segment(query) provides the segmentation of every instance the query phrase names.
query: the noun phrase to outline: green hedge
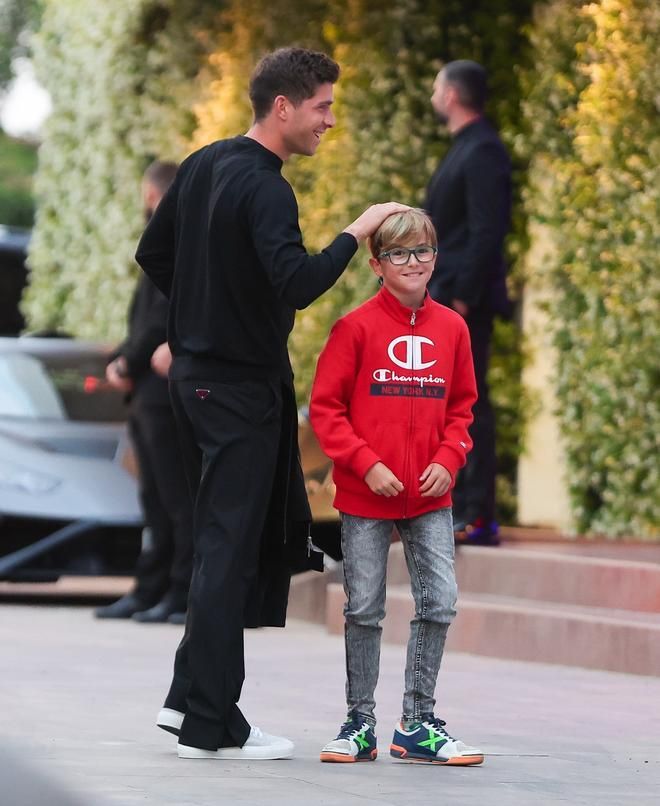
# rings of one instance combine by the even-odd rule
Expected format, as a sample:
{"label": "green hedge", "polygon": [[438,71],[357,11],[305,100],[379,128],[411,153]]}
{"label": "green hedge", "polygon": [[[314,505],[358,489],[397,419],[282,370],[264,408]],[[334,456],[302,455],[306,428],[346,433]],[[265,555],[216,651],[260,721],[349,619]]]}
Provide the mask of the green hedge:
{"label": "green hedge", "polygon": [[[136,271],[131,258],[140,228],[138,185],[140,173],[148,156],[181,157],[188,148],[245,130],[251,121],[246,95],[248,76],[258,56],[273,47],[294,43],[325,49],[341,63],[344,75],[336,90],[338,124],[313,159],[295,159],[286,169],[299,197],[303,230],[309,248],[320,248],[368,204],[392,198],[419,205],[431,172],[448,147],[448,137],[439,133],[430,108],[431,83],[442,61],[472,57],[484,63],[492,76],[493,101],[489,110],[510,144],[519,131],[519,89],[511,65],[524,60],[528,50],[520,26],[529,20],[531,2],[518,2],[514,12],[508,0],[397,0],[385,5],[378,0],[207,0],[122,0],[101,6],[91,0],[46,0],[37,46],[39,76],[53,95],[54,111],[47,128],[38,174],[39,210],[30,261],[34,274],[24,306],[32,327],[60,327],[84,337],[120,338],[124,328],[125,313]],[[503,323],[497,328],[492,375],[499,430],[501,517],[510,520],[515,510],[515,467],[521,439],[524,399],[519,381],[521,357],[519,332],[513,323]],[[306,400],[316,359],[332,321],[376,290],[362,252],[334,290],[300,315],[291,343],[301,403]],[[524,249],[524,228],[518,206],[516,231],[511,240],[512,262]],[[213,53],[200,72],[200,58],[206,48]]]}
{"label": "green hedge", "polygon": [[124,334],[127,308],[139,271],[132,258],[142,226],[140,179],[146,164],[156,156],[173,159],[184,157],[193,125],[190,104],[203,50],[190,19],[203,23],[199,2],[188,0],[114,0],[106,5],[86,0],[44,0],[41,27],[34,41],[36,75],[51,95],[54,109],[45,127],[35,185],[38,204],[35,229],[29,256],[30,286],[24,300],[24,311],[32,329],[60,329],[84,338],[120,339]]}
{"label": "green hedge", "polygon": [[660,410],[658,403],[660,372],[659,265],[660,133],[658,37],[660,33],[660,5],[642,0],[603,0],[597,3],[558,0],[539,10],[531,34],[536,69],[525,78],[527,134],[525,147],[532,158],[527,209],[544,224],[553,248],[543,269],[552,301],[549,312],[558,354],[557,381],[558,415],[569,468],[568,480],[578,531],[651,538],[660,536]]}

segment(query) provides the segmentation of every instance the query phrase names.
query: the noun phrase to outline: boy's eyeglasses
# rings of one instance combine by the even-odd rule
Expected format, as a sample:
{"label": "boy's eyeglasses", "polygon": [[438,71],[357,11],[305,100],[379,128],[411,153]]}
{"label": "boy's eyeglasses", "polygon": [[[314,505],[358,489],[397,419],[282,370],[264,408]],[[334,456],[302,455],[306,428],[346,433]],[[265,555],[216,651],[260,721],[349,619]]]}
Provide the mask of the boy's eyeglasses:
{"label": "boy's eyeglasses", "polygon": [[427,263],[432,261],[438,251],[436,247],[428,245],[422,245],[412,248],[396,247],[378,254],[378,260],[388,259],[392,265],[404,265],[408,263],[413,254],[420,263]]}

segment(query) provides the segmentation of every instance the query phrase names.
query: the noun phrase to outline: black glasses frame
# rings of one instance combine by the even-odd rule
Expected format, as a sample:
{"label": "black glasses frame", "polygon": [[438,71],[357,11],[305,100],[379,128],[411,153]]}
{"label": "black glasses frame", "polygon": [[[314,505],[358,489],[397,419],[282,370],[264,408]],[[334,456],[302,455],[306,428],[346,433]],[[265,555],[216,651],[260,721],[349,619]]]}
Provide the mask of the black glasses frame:
{"label": "black glasses frame", "polygon": [[[417,261],[421,263],[426,263],[431,262],[438,252],[437,247],[426,244],[414,248],[398,247],[383,252],[378,255],[378,260],[387,259],[394,265],[406,265],[410,260],[410,256],[414,254]],[[391,253],[394,251],[408,252],[404,261],[394,263],[391,258]],[[419,249],[431,250],[431,256],[427,259],[421,259],[419,256]]]}

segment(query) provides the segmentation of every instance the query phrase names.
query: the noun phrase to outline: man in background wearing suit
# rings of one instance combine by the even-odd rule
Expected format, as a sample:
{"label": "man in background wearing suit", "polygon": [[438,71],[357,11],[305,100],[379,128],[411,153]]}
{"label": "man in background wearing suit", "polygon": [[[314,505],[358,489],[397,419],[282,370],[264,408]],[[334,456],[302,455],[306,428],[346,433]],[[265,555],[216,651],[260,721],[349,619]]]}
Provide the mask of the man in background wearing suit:
{"label": "man in background wearing suit", "polygon": [[[96,610],[96,618],[129,618],[144,623],[172,622],[180,624],[184,622],[192,570],[192,502],[186,478],[168,390],[168,380],[152,368],[151,360],[155,350],[166,340],[168,300],[146,275],[141,275],[130,306],[128,336],[116,349],[106,370],[108,383],[130,395],[129,430],[136,454],[140,480],[140,494],[146,528],[141,553],[138,559],[133,590],[112,604]],[[176,175],[178,166],[171,162],[154,161],[145,172],[142,184],[145,217],[148,222]]]}
{"label": "man in background wearing suit", "polygon": [[487,94],[487,77],[483,66],[471,61],[461,60],[446,64],[435,79],[431,103],[440,121],[447,126],[454,142],[429,182],[425,206],[437,229],[438,251],[435,271],[428,286],[431,296],[437,301],[456,310],[466,320],[470,333],[479,398],[473,409],[474,420],[470,433],[475,445],[454,489],[454,525],[457,542],[496,546],[499,542],[495,511],[495,418],[489,395],[487,375],[494,315],[510,313],[505,280],[504,240],[510,225],[511,201],[511,164],[507,153],[496,131],[483,116]]}

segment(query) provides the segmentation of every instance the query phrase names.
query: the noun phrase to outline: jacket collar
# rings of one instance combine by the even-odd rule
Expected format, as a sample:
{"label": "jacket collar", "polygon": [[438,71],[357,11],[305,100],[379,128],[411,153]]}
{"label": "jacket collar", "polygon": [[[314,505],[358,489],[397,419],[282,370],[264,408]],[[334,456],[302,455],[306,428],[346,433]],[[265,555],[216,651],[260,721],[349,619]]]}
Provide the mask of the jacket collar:
{"label": "jacket collar", "polygon": [[[392,318],[403,324],[411,325],[413,310],[406,306],[402,305],[396,297],[383,286],[375,298],[378,303]],[[430,297],[428,291],[426,291],[422,305],[415,312],[415,325],[423,324],[430,314]]]}

